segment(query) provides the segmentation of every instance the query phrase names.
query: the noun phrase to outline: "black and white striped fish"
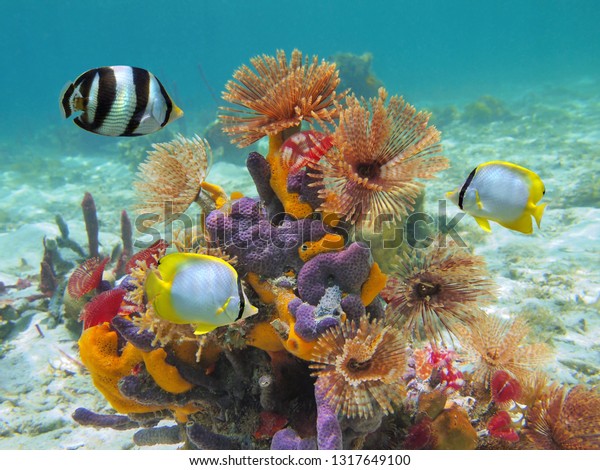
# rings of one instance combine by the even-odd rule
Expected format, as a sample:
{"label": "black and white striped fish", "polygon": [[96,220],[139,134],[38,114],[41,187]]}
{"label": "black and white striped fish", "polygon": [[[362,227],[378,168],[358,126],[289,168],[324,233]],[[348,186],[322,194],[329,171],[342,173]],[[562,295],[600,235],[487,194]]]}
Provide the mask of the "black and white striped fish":
{"label": "black and white striped fish", "polygon": [[60,109],[66,119],[76,112],[83,112],[73,120],[79,127],[94,133],[109,136],[134,136],[148,134],[159,130],[183,115],[183,111],[176,106],[159,80],[147,70],[129,66],[111,66],[92,69],[79,76],[74,82],[67,85],[60,97]]}

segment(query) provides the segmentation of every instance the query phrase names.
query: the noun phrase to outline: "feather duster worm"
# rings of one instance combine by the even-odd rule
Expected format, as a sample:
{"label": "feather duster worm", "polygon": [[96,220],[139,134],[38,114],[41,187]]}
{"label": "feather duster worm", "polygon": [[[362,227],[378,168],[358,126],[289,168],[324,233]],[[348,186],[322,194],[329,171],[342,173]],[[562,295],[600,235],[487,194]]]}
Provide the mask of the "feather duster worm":
{"label": "feather duster worm", "polygon": [[542,366],[550,357],[550,349],[546,344],[542,343],[525,345],[523,341],[529,330],[524,320],[518,319],[511,321],[490,315],[485,315],[475,324],[471,325],[467,328],[460,326],[460,336],[462,345],[467,349],[468,357],[474,364],[473,381],[483,384],[486,388],[490,388],[493,376],[498,370],[503,370],[520,383],[525,383],[530,375]]}
{"label": "feather duster worm", "polygon": [[443,343],[445,332],[458,336],[457,325],[471,325],[484,314],[479,308],[488,304],[493,297],[494,284],[488,275],[484,259],[452,243],[443,247],[439,238],[429,248],[413,250],[412,254],[401,257],[382,295],[388,304],[388,309],[395,322],[404,325],[420,339],[424,336],[431,342],[435,344]]}
{"label": "feather duster worm", "polygon": [[324,399],[337,413],[347,417],[369,418],[380,410],[387,414],[393,412],[393,406],[402,400],[402,378],[406,367],[405,342],[400,331],[377,321],[370,322],[364,315],[359,322],[348,322],[327,330],[319,339],[313,351],[313,360],[318,363],[310,366],[316,370],[317,381],[315,387],[319,388]]}
{"label": "feather duster worm", "polygon": [[210,146],[206,140],[196,136],[191,140],[178,135],[176,139],[168,143],[153,144],[154,150],[149,152],[147,159],[144,163],[140,164],[137,176],[138,181],[134,182],[134,186],[138,199],[143,202],[137,207],[138,213],[152,215],[143,223],[147,225],[172,220],[187,210],[190,205],[196,201],[201,189],[201,185],[206,177],[208,162],[211,156]]}
{"label": "feather duster worm", "polygon": [[67,286],[67,291],[70,296],[75,299],[79,299],[99,286],[102,280],[104,269],[109,260],[109,258],[102,259],[95,257],[87,260],[74,271],[69,279]]}
{"label": "feather duster worm", "polygon": [[404,101],[401,97],[393,96],[386,106],[387,92],[380,87],[379,96],[368,101],[351,96],[346,99],[346,106],[339,111],[339,121],[333,133],[334,146],[315,167],[315,173],[310,176],[321,180],[314,184],[321,185],[320,195],[324,201],[321,208],[325,212],[338,214],[345,220],[355,224],[366,222],[372,225],[380,215],[387,214],[397,217],[407,214],[412,208],[423,186],[416,178],[432,178],[434,174],[448,167],[447,159],[441,155],[440,132],[433,126],[428,126],[429,114],[421,112],[417,113],[414,107]]}
{"label": "feather duster worm", "polygon": [[319,62],[317,56],[303,58],[301,51],[293,50],[289,64],[284,51],[278,50],[275,57],[264,55],[250,59],[255,71],[245,65],[239,68],[234,74],[234,79],[228,82],[222,98],[236,107],[222,107],[226,114],[220,116],[224,132],[233,137],[232,142],[241,147],[247,146],[265,136],[277,134],[287,129],[298,126],[302,121],[325,117],[336,113],[334,105],[337,96],[335,90],[340,80],[335,65],[324,61]]}
{"label": "feather duster worm", "polygon": [[597,389],[588,389],[580,384],[571,389],[555,386],[546,391],[533,406],[526,416],[527,422],[524,433],[532,448],[539,449],[575,449],[600,450],[600,394]]}
{"label": "feather duster worm", "polygon": [[116,288],[102,293],[96,296],[83,307],[80,317],[84,324],[82,328],[86,329],[111,320],[117,315],[125,298],[126,289]]}

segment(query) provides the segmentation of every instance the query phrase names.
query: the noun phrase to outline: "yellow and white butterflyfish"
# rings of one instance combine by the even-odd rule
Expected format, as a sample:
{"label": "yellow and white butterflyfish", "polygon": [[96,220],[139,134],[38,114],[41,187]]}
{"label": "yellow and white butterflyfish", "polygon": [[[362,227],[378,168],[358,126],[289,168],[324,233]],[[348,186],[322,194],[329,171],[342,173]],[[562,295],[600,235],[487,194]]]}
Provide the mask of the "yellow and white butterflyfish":
{"label": "yellow and white butterflyfish", "polygon": [[491,161],[477,166],[469,175],[463,184],[455,190],[446,193],[446,197],[453,202],[466,213],[473,216],[480,227],[487,232],[491,232],[489,221],[493,221],[509,229],[528,234],[533,233],[532,216],[535,220],[539,228],[546,203],[538,204],[545,193],[545,188],[543,182],[537,174],[530,170],[512,163],[503,161]]}
{"label": "yellow and white butterflyfish", "polygon": [[144,288],[149,302],[152,302],[156,314],[164,319],[177,324],[192,324],[195,328],[195,334],[202,335],[218,327],[226,325],[256,313],[258,309],[251,305],[243,289],[238,273],[230,264],[219,258],[207,255],[190,253],[173,253],[160,258],[156,269],[150,272],[146,279]]}

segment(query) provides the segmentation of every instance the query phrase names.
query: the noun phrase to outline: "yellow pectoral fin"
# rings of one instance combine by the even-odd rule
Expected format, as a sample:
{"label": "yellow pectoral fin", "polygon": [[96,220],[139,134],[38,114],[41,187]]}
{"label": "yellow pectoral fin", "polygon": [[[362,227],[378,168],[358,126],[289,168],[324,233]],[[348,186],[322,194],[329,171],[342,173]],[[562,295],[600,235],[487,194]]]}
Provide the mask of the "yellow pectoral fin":
{"label": "yellow pectoral fin", "polygon": [[537,224],[538,228],[540,227],[541,221],[544,211],[544,210],[547,205],[546,203],[542,204],[541,204],[534,207],[532,212]]}
{"label": "yellow pectoral fin", "polygon": [[218,309],[215,313],[216,316],[218,316],[222,314],[227,308],[233,297],[229,297],[225,302],[222,307]]}
{"label": "yellow pectoral fin", "polygon": [[[483,205],[480,198],[479,193],[476,189],[475,191],[476,201],[477,207],[481,210],[483,209]],[[489,224],[488,225],[489,227]]]}
{"label": "yellow pectoral fin", "polygon": [[515,221],[509,223],[499,222],[499,224],[509,229],[517,231],[526,234],[531,234],[533,231],[533,226],[531,218],[531,213],[530,215],[528,212],[523,214],[520,218]]}
{"label": "yellow pectoral fin", "polygon": [[488,220],[480,217],[475,217],[474,215],[474,218],[478,224],[483,230],[487,232],[491,232],[491,228]]}

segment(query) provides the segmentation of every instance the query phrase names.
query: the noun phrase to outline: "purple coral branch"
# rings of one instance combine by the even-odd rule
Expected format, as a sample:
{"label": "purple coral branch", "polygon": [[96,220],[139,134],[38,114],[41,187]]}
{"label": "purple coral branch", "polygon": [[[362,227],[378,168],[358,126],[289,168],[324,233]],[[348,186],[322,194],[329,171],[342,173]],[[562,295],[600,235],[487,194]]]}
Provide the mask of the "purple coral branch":
{"label": "purple coral branch", "polygon": [[325,398],[325,394],[319,385],[317,380],[315,384],[315,397],[317,408],[317,444],[319,450],[339,450],[343,448],[343,443],[341,427],[334,409],[329,404]]}
{"label": "purple coral branch", "polygon": [[95,202],[92,196],[89,192],[86,192],[81,204],[88,238],[89,257],[99,257],[99,242],[98,240],[99,228],[96,209]]}
{"label": "purple coral branch", "polygon": [[258,194],[266,209],[269,220],[273,220],[276,216],[284,213],[284,209],[282,203],[277,197],[270,184],[271,173],[271,169],[270,165],[262,155],[256,152],[251,152],[247,158],[246,163],[247,168],[256,186]]}
{"label": "purple coral branch", "polygon": [[310,205],[313,210],[317,210],[323,201],[319,196],[319,185],[311,185],[319,180],[308,175],[306,170],[304,169],[294,174],[287,177],[287,192],[299,194],[299,200]]}
{"label": "purple coral branch", "polygon": [[184,441],[185,437],[181,426],[177,425],[170,426],[163,426],[138,430],[133,436],[134,443],[139,446],[150,446],[162,444],[163,445],[177,444]]}
{"label": "purple coral branch", "polygon": [[118,430],[125,430],[139,427],[139,423],[130,419],[128,416],[122,415],[109,415],[96,413],[82,407],[77,409],[72,413],[72,418],[79,424],[85,426],[92,426],[98,428],[110,428]]}
{"label": "purple coral branch", "polygon": [[295,332],[303,339],[307,341],[314,341],[327,329],[340,323],[339,319],[333,316],[329,316],[320,317],[316,316],[317,307],[303,302],[299,299],[295,298],[288,304],[288,308],[291,314],[295,317],[296,321],[294,328]]}
{"label": "purple coral branch", "polygon": [[314,438],[302,438],[291,428],[285,428],[275,433],[271,442],[271,450],[314,450],[317,448],[316,443]]}
{"label": "purple coral branch", "polygon": [[343,293],[360,295],[363,283],[367,280],[370,273],[372,262],[370,249],[363,243],[354,242],[342,251],[319,254],[304,264],[298,275],[298,288],[300,299],[313,305],[317,305],[325,293],[328,286],[337,285]]}
{"label": "purple coral branch", "polygon": [[140,350],[147,352],[157,349],[153,344],[155,337],[153,333],[147,330],[141,330],[132,322],[124,317],[116,315],[111,321],[111,324],[123,338]]}
{"label": "purple coral branch", "polygon": [[200,449],[205,450],[228,450],[241,449],[242,447],[240,442],[238,439],[214,433],[199,423],[189,422],[186,427],[186,432],[190,442]]}
{"label": "purple coral branch", "polygon": [[321,239],[330,231],[320,220],[306,219],[295,220],[285,219],[275,226],[268,217],[266,212],[259,202],[250,198],[241,198],[233,203],[228,214],[216,210],[211,212],[206,219],[206,228],[212,243],[222,247],[231,256],[237,257],[236,268],[241,275],[252,272],[264,277],[275,278],[290,270],[297,272],[301,269],[304,263],[299,254],[299,249],[306,241],[316,241]]}

